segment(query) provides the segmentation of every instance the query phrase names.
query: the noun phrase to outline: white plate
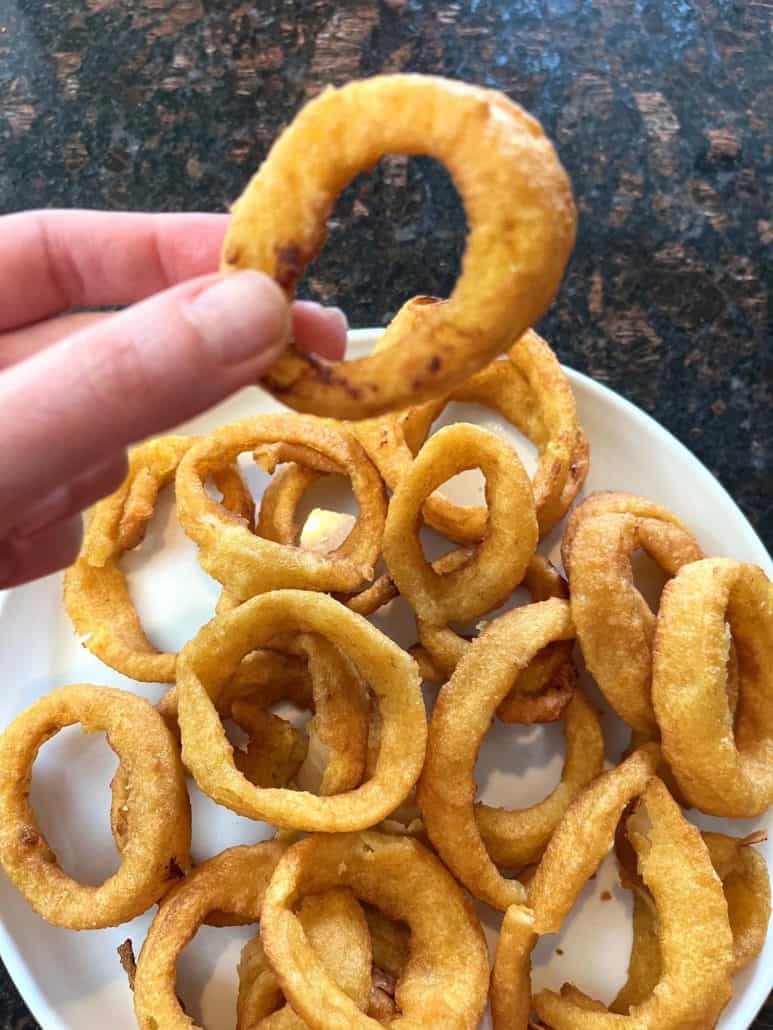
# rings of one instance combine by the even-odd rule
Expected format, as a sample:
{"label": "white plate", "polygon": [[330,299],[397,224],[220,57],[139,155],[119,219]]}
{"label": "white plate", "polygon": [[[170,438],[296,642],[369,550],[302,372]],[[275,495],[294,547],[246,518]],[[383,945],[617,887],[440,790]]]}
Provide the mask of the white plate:
{"label": "white plate", "polygon": [[[757,563],[773,576],[770,558],[741,512],[709,472],[663,428],[619,396],[579,374],[570,372],[581,421],[591,442],[592,464],[586,491],[615,488],[642,494],[669,507],[693,527],[706,552]],[[149,915],[118,929],[78,934],[49,927],[34,914],[6,878],[1,879],[0,955],[43,1030],[103,1030],[108,1018],[112,1030],[135,1030],[130,994],[114,950],[128,936],[141,945]],[[0,597],[0,648],[4,658],[0,713],[1,727],[35,699],[58,685],[81,681],[131,688],[154,700],[161,696],[161,688],[131,682],[104,666],[78,643],[61,603],[61,580],[57,575]],[[50,841],[69,872],[96,884],[117,867],[117,858],[108,829],[109,781],[117,761],[101,738],[87,738],[75,727],[45,745],[34,769],[32,799]],[[608,859],[584,893],[560,936],[542,940],[535,956],[535,986],[557,986],[569,978],[595,996],[609,1002],[624,978],[631,938],[627,893],[618,886],[613,860]],[[211,615],[219,589],[197,566],[194,547],[176,527],[169,498],[161,505],[144,545],[124,561],[141,617],[152,639],[166,649],[179,648]],[[547,793],[558,779],[563,751],[557,727],[512,728],[496,724],[486,740],[477,773],[484,800],[513,805],[531,803]],[[211,1030],[230,1030],[234,1024],[235,972],[239,948],[250,930],[203,929],[183,955],[179,972],[180,991],[194,1018]],[[233,844],[257,841],[269,831],[212,804],[193,787],[194,857],[198,861]],[[746,1030],[773,984],[773,947],[770,936],[763,955],[736,979],[735,994],[720,1023],[721,1030]],[[185,428],[200,431],[278,406],[266,394],[251,388]],[[406,645],[415,637],[401,601],[378,621]],[[478,407],[454,405],[449,414],[513,436],[502,423]],[[605,707],[604,727],[613,761],[627,741],[622,726]],[[453,499],[474,502],[479,494],[478,473],[469,473],[448,488]],[[740,834],[773,823],[770,815],[754,823],[701,819],[701,824]],[[353,332],[349,352],[361,355],[372,342],[373,331]],[[480,907],[492,943],[499,917]],[[558,533],[541,547],[555,560],[558,556]],[[531,467],[534,452],[519,439],[517,445]],[[267,477],[253,472],[252,483],[261,490]],[[770,842],[763,847],[770,863],[773,853]],[[314,504],[325,507],[325,498],[318,493]]]}

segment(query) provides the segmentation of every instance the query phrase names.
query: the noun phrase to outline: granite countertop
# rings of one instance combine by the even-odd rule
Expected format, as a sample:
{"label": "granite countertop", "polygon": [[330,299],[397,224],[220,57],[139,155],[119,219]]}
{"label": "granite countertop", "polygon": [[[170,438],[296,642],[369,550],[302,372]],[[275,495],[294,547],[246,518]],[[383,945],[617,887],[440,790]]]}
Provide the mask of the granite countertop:
{"label": "granite countertop", "polygon": [[[0,212],[51,205],[162,210],[222,210],[239,192],[285,121],[325,84],[383,71],[413,70],[459,77],[502,89],[541,118],[572,178],[580,215],[578,243],[560,294],[540,328],[566,363],[604,382],[649,412],[685,443],[724,483],[769,547],[773,544],[773,355],[768,304],[773,236],[773,92],[770,3],[723,0],[535,0],[450,2],[446,0],[269,0],[260,4],[231,0],[65,1],[0,4]],[[354,325],[383,324],[412,293],[447,294],[457,271],[466,225],[447,175],[431,161],[394,157],[355,181],[336,207],[330,240],[304,283],[307,294],[342,305]],[[3,970],[0,974],[0,1030],[36,1027]],[[754,1026],[773,1027],[773,1007],[766,1008]]]}

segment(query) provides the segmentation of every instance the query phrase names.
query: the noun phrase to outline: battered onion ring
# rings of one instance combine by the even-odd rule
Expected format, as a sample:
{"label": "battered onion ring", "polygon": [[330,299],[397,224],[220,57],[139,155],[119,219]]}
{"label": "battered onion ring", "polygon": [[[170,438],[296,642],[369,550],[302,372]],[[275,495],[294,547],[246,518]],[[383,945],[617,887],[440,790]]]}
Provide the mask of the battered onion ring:
{"label": "battered onion ring", "polygon": [[[163,896],[188,866],[191,832],[190,809],[182,765],[175,744],[161,717],[146,700],[122,690],[83,685],[64,686],[41,698],[15,719],[0,738],[0,865],[37,913],[51,924],[72,929],[95,929],[119,925],[140,915]],[[119,870],[99,886],[81,884],[67,875],[59,865],[38,824],[29,801],[32,767],[41,746],[62,728],[79,723],[86,733],[106,732],[109,745],[117,753],[128,781],[129,831],[124,842]]]}
{"label": "battered onion ring", "polygon": [[703,554],[696,540],[669,511],[632,496],[610,495],[625,510],[618,513],[598,510],[599,502],[594,498],[577,508],[570,519],[571,529],[569,542],[564,546],[564,563],[569,572],[572,612],[586,665],[610,704],[620,717],[635,729],[653,736],[656,732],[655,714],[652,705],[652,648],[656,620],[646,601],[634,585],[630,556],[639,547],[647,551],[669,575],[674,575],[683,565],[701,559]]}
{"label": "battered onion ring", "polygon": [[[702,836],[714,868],[721,881],[727,904],[733,943],[732,976],[746,967],[761,951],[765,942],[770,914],[770,885],[765,859],[750,846],[765,838],[757,834],[741,839],[716,833],[704,832]],[[662,975],[662,964],[658,933],[658,918],[655,904],[637,872],[635,854],[628,841],[618,834],[616,849],[621,868],[621,881],[634,895],[633,922],[633,939],[627,981],[610,1006],[611,1011],[625,1013],[634,1005],[638,1005],[649,996]]]}
{"label": "battered onion ring", "polygon": [[219,922],[250,923],[260,920],[265,890],[284,848],[278,841],[267,841],[254,846],[231,848],[199,865],[164,900],[154,918],[137,962],[134,993],[135,1012],[140,1030],[199,1030],[182,1008],[175,989],[177,959],[183,949],[212,914],[221,913],[231,918]]}
{"label": "battered onion ring", "polygon": [[[304,898],[297,916],[310,944],[318,956],[326,972],[363,1012],[368,1006],[371,988],[372,953],[369,929],[361,906],[347,889],[337,889]],[[237,1004],[237,1030],[304,1030],[308,1025],[282,998],[277,979],[267,960],[259,934],[243,947],[239,968],[239,988]]]}
{"label": "battered onion ring", "polygon": [[[472,377],[440,402],[433,401],[397,414],[353,424],[354,430],[390,488],[394,489],[409,470],[415,453],[427,438],[431,426],[446,404],[452,401],[475,403],[494,409],[537,446],[540,456],[532,483],[540,537],[545,536],[565,514],[585,481],[589,466],[589,450],[586,438],[577,425],[575,400],[567,378],[549,344],[530,329],[509,351],[505,359],[497,359]],[[487,508],[457,506],[437,491],[424,503],[423,516],[427,523],[451,539],[463,543],[477,542],[486,534]],[[399,315],[381,339],[388,339]]]}
{"label": "battered onion ring", "polygon": [[[275,474],[262,496],[256,532],[265,538],[283,544],[299,546],[302,527],[296,520],[297,509],[306,490],[321,476],[335,471],[321,455],[309,450],[303,457],[303,462],[288,459],[291,452],[298,458],[302,457],[296,448],[291,451],[286,447],[279,447],[272,457],[287,461],[285,467]],[[357,614],[370,615],[398,596],[397,589],[389,576],[381,575],[369,586],[353,594],[339,593],[333,595]]]}
{"label": "battered onion ring", "polygon": [[[540,1019],[556,1030],[590,1030],[626,1026],[664,1030],[689,1026],[712,1026],[731,995],[732,939],[724,894],[698,830],[686,821],[664,785],[645,770],[633,769],[639,752],[617,769],[596,781],[570,808],[548,846],[529,889],[529,908],[513,908],[507,933],[500,938],[492,983],[492,1000],[496,1030],[526,1027],[529,955],[538,935],[557,932],[587,878],[611,843],[614,827],[629,797],[642,793],[640,802],[627,827],[636,852],[642,877],[657,906],[660,945],[663,959],[662,974],[653,991],[626,1016],[610,1013],[605,1006],[567,984],[559,995],[547,990],[539,993],[531,1001]],[[517,995],[507,982],[518,984]]]}
{"label": "battered onion ring", "polygon": [[[525,668],[516,673],[511,691],[497,708],[497,718],[506,723],[527,724],[548,722],[558,720],[572,697],[576,685],[577,673],[572,655],[573,641],[553,641],[537,652]],[[448,627],[432,627],[417,618],[419,636],[432,662],[440,670],[426,668],[421,674],[424,679],[448,679],[453,673],[461,657],[469,648],[471,642]],[[521,586],[527,590],[535,603],[552,597],[569,598],[567,584],[547,559],[537,553],[530,561]],[[444,556],[432,564],[435,571],[442,573],[466,561],[465,552],[457,551]]]}
{"label": "battered onion ring", "polygon": [[[106,664],[130,678],[146,682],[174,682],[176,653],[160,653],[146,637],[130,597],[127,581],[118,564],[123,554],[141,543],[161,489],[173,481],[179,462],[197,438],[184,436],[165,436],[145,442],[129,452],[129,474],[116,492],[97,503],[88,521],[80,554],[73,566],[66,570],[64,580],[64,603],[77,633],[83,636],[85,646]],[[215,481],[223,496],[223,506],[252,527],[255,504],[235,467],[227,466],[218,471]]]}
{"label": "battered onion ring", "polygon": [[[182,737],[184,762],[202,790],[217,802],[246,817],[267,821],[278,827],[329,832],[363,828],[383,819],[407,796],[421,771],[426,747],[426,718],[416,665],[405,652],[366,621],[325,595],[289,590],[260,595],[212,621],[182,650],[178,666],[178,715]],[[332,643],[352,661],[377,698],[382,722],[380,747],[373,776],[357,789],[330,797],[320,797],[304,792],[260,789],[249,783],[234,766],[232,749],[226,737],[216,709],[218,697],[245,655],[285,630],[318,633]]]}
{"label": "battered onion ring", "polygon": [[[685,566],[663,591],[654,646],[652,694],[665,757],[685,798],[698,809],[712,815],[747,818],[762,814],[773,801],[773,585],[759,567],[717,557]],[[739,676],[738,712],[734,724],[726,685],[730,640],[735,644]]]}
{"label": "battered onion ring", "polygon": [[[443,626],[453,620],[468,621],[495,608],[523,578],[537,543],[537,526],[530,482],[516,453],[497,437],[473,425],[459,424],[444,428],[430,438],[418,454],[409,472],[396,489],[390,501],[383,541],[383,555],[391,576],[399,590],[415,610],[417,616],[430,625]],[[489,514],[487,533],[468,562],[452,572],[437,574],[425,558],[419,536],[422,501],[441,483],[462,470],[480,467],[486,478],[486,492]]]}
{"label": "battered onion ring", "polygon": [[[262,383],[282,401],[295,409],[338,418],[357,419],[401,408],[448,392],[484,365],[539,319],[554,297],[574,242],[576,214],[566,173],[538,123],[503,94],[436,77],[413,75],[387,75],[350,83],[340,89],[329,88],[308,104],[275,143],[268,157],[234,206],[222,253],[222,270],[256,268],[272,276],[291,297],[298,277],[324,246],[327,219],[339,193],[356,174],[370,167],[387,153],[424,154],[439,160],[449,172],[464,204],[469,231],[461,275],[448,302],[419,310],[401,346],[354,361],[329,364],[293,348],[275,363]],[[340,141],[340,146],[319,146],[322,139]],[[302,156],[314,152],[313,162]]]}
{"label": "battered onion ring", "polygon": [[[386,493],[381,478],[354,437],[345,430],[323,420],[287,415],[265,415],[224,426],[197,444],[187,453],[179,467],[176,483],[178,515],[185,532],[200,545],[199,562],[239,600],[271,590],[288,587],[321,590],[355,590],[371,579],[380,554],[386,508]],[[204,484],[208,476],[229,465],[242,452],[284,442],[317,450],[350,478],[360,508],[359,517],[341,548],[329,555],[317,555],[310,551],[275,543],[252,533],[247,526],[207,495]]]}
{"label": "battered onion ring", "polygon": [[265,949],[290,1005],[313,1027],[376,1027],[380,1024],[361,1012],[343,991],[332,982],[310,944],[293,910],[302,898],[338,886],[349,886],[361,900],[376,906],[391,919],[407,922],[411,930],[410,957],[397,984],[395,997],[402,1014],[391,1025],[395,1027],[437,1027],[475,1030],[485,1008],[489,974],[486,942],[474,908],[442,864],[416,841],[367,831],[359,834],[313,836],[294,845],[278,864],[265,898],[262,920],[262,936]]}
{"label": "battered onion ring", "polygon": [[561,784],[544,802],[521,811],[492,810],[480,805],[476,824],[474,769],[480,746],[498,704],[511,688],[515,672],[524,667],[538,650],[553,640],[570,639],[574,632],[567,602],[554,599],[509,611],[487,626],[458,664],[454,674],[440,692],[431,718],[426,760],[417,795],[428,836],[446,864],[474,896],[500,910],[526,899],[522,883],[502,877],[486,847],[491,843],[498,858],[508,865],[522,865],[536,859],[575,794],[600,772],[603,762],[603,740],[595,712],[578,692],[567,710],[567,734],[572,734]]}

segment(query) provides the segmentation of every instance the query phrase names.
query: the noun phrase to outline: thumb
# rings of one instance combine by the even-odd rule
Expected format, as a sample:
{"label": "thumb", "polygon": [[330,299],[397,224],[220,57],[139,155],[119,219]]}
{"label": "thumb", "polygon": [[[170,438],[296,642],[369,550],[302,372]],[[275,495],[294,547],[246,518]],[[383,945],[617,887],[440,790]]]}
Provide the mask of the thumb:
{"label": "thumb", "polygon": [[0,457],[0,502],[16,510],[130,443],[169,428],[207,408],[240,387],[255,382],[283,351],[290,333],[290,309],[280,288],[268,277],[252,270],[221,276],[208,276],[177,286],[76,333],[0,375],[0,430],[4,443]]}

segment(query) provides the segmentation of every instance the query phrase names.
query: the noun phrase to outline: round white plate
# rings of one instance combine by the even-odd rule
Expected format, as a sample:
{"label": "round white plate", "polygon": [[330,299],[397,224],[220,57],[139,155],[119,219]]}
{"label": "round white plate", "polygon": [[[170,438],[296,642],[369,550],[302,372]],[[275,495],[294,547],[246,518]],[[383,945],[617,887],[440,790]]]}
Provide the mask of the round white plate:
{"label": "round white plate", "polygon": [[[649,417],[606,388],[575,372],[569,372],[582,424],[591,442],[591,471],[585,490],[618,489],[642,494],[672,509],[693,528],[706,552],[757,563],[773,576],[771,561],[746,519],[716,480],[682,445]],[[103,1030],[108,1020],[112,1030],[135,1030],[129,987],[118,963],[115,948],[129,936],[138,952],[151,916],[114,930],[80,934],[52,928],[39,919],[1,873],[0,955],[43,1030]],[[109,782],[117,762],[102,737],[87,737],[72,727],[44,746],[34,769],[32,799],[48,838],[68,872],[87,882],[98,883],[118,866],[109,830]],[[61,604],[61,577],[54,576],[0,596],[0,652],[3,656],[3,688],[0,694],[0,726],[53,687],[77,681],[130,688],[156,701],[163,688],[131,682],[103,665],[79,644]],[[609,1002],[624,980],[631,938],[628,896],[618,885],[614,861],[609,857],[586,889],[560,935],[542,940],[535,955],[534,985],[555,987],[570,979],[593,996]],[[198,568],[194,548],[175,524],[170,497],[163,500],[143,545],[123,561],[134,599],[151,639],[165,649],[178,649],[212,614],[219,587]],[[558,781],[563,747],[559,726],[519,728],[495,724],[487,737],[478,766],[478,781],[483,799],[514,807],[538,801]],[[191,1015],[210,1030],[230,1030],[234,1026],[236,967],[240,945],[253,931],[204,928],[181,957],[178,985]],[[197,862],[231,845],[256,841],[269,833],[266,827],[236,816],[203,797],[191,783],[194,823],[194,858]],[[746,1030],[773,984],[773,947],[770,936],[763,955],[737,978],[734,997],[720,1021],[721,1030]],[[202,433],[226,422],[279,407],[266,393],[250,388],[184,428]],[[475,421],[514,440],[531,471],[535,450],[490,413],[475,406],[452,405],[443,419]],[[416,637],[404,603],[397,601],[376,621],[407,647]],[[454,500],[475,503],[480,497],[480,474],[468,472],[446,488]],[[627,742],[625,729],[604,705],[603,724],[613,762]],[[737,823],[701,818],[698,822],[740,835],[773,823],[770,814],[760,821]],[[332,495],[322,487],[311,500],[315,507],[345,510],[352,498]],[[373,343],[374,331],[352,332],[349,354],[362,354]],[[490,943],[494,943],[499,916],[480,906]],[[560,530],[540,546],[556,562]],[[252,467],[249,478],[257,494],[268,480]],[[771,862],[771,842],[762,846]],[[652,570],[642,565],[645,580]]]}

